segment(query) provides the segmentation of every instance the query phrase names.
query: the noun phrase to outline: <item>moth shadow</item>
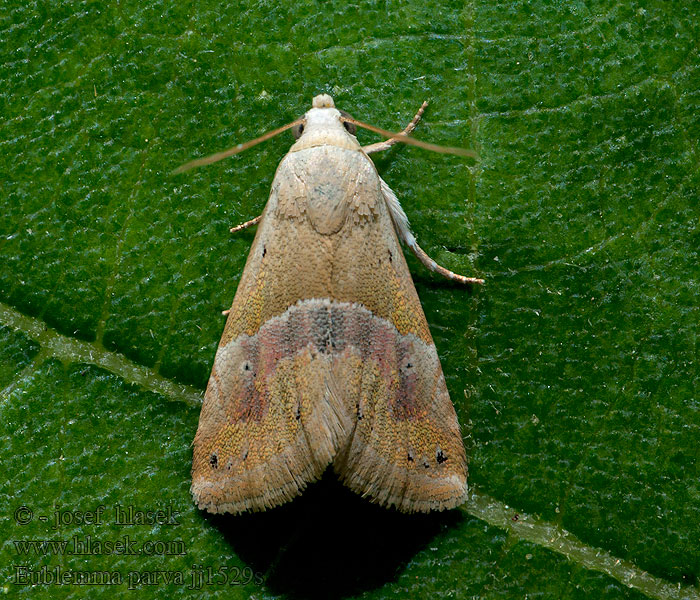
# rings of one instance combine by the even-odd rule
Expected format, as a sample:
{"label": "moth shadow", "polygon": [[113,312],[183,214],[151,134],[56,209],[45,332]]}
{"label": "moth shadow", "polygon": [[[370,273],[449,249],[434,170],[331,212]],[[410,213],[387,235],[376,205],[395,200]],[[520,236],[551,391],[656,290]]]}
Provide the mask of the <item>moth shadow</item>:
{"label": "moth shadow", "polygon": [[331,472],[326,472],[321,481],[310,486],[303,495],[292,502],[264,513],[237,516],[229,515],[208,516],[209,521],[219,529],[238,556],[257,573],[262,573],[267,587],[272,593],[284,594],[291,598],[342,598],[355,595],[396,580],[413,557],[428,545],[433,538],[445,529],[454,527],[464,518],[460,511],[407,515],[372,504],[342,486]]}

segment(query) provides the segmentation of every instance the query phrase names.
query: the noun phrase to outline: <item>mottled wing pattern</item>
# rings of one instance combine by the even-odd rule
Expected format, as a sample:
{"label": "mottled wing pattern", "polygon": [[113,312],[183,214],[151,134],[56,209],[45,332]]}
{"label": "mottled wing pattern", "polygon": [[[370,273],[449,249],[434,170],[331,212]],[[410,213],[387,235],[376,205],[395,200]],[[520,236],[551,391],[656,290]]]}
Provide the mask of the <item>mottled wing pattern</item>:
{"label": "mottled wing pattern", "polygon": [[200,507],[215,513],[265,509],[293,498],[332,463],[343,483],[377,503],[409,512],[449,508],[462,502],[466,494],[466,459],[459,428],[432,339],[380,189],[380,180],[370,160],[361,152],[327,146],[289,153],[280,166],[221,339],[204,401],[194,448],[192,491]]}
{"label": "mottled wing pattern", "polygon": [[294,161],[288,156],[280,165],[223,332],[206,392],[194,445],[192,492],[199,507],[212,512],[238,512],[263,510],[290,500],[323,473],[352,429],[352,416],[337,391],[329,373],[328,356],[319,356],[308,341],[317,333],[308,319],[302,327],[297,320],[285,327],[286,312],[302,298],[327,297],[331,282],[332,243],[312,229],[306,215],[308,190],[294,172]]}
{"label": "mottled wing pattern", "polygon": [[439,359],[414,285],[383,198],[378,188],[376,193],[381,199],[376,218],[361,226],[354,226],[340,239],[336,250],[333,288],[336,299],[348,300],[366,307],[375,316],[376,326],[366,334],[372,345],[364,358],[363,375],[348,401],[354,404],[356,418],[353,432],[334,460],[334,469],[348,487],[384,506],[394,506],[405,512],[439,510],[460,505],[466,498],[467,462],[457,417],[449,396]]}

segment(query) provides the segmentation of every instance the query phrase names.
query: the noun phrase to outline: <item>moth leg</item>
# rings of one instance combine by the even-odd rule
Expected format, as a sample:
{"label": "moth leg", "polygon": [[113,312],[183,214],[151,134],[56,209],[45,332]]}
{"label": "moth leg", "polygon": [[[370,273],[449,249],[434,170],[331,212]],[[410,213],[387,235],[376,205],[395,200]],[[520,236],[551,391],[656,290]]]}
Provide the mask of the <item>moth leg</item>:
{"label": "moth leg", "polygon": [[252,219],[240,224],[230,229],[230,233],[236,233],[251,226],[258,224],[262,217],[262,214]]}
{"label": "moth leg", "polygon": [[412,240],[408,244],[410,248],[417,258],[430,270],[439,274],[448,279],[466,284],[483,284],[484,280],[479,278],[467,277],[457,274],[441,266],[424,251],[417,243],[415,239],[412,235]]}
{"label": "moth leg", "polygon": [[[230,229],[230,233],[236,233],[249,227],[258,224],[262,217],[262,214],[252,219],[240,224]],[[230,308],[221,312],[222,315],[226,316],[230,313]]]}
{"label": "moth leg", "polygon": [[384,180],[380,178],[381,191],[387,205],[396,233],[400,240],[406,244],[423,264],[430,270],[440,274],[448,279],[465,284],[483,284],[484,280],[479,278],[467,277],[457,274],[443,267],[425,253],[425,251],[418,245],[414,236],[411,232],[409,222],[407,217],[401,206],[399,201],[395,194]]}
{"label": "moth leg", "polygon": [[[363,147],[363,151],[367,154],[378,152],[388,149],[399,141],[396,137],[388,140]],[[424,111],[428,104],[428,102],[424,101],[417,113],[409,124],[405,128],[402,132],[403,135],[408,135],[413,131],[420,120]]]}

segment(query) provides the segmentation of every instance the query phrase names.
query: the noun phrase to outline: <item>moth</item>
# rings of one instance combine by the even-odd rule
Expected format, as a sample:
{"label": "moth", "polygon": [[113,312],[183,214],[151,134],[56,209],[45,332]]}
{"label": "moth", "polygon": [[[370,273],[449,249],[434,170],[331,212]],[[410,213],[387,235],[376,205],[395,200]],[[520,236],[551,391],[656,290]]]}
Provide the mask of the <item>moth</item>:
{"label": "moth", "polygon": [[[467,498],[467,461],[460,429],[435,347],[400,244],[405,243],[427,267],[459,282],[476,284],[484,280],[460,276],[438,265],[418,246],[397,197],[379,175],[368,154],[385,149],[398,141],[454,153],[471,154],[465,150],[437,147],[408,137],[426,105],[399,135],[363,124],[335,108],[333,98],[324,94],[313,98],[312,107],[303,117],[260,138],[218,154],[183,165],[178,171],[220,160],[292,127],[296,141],[278,166],[263,214],[232,230],[259,225],[228,316],[207,387],[194,440],[191,493],[199,508],[214,513],[262,511],[292,500],[331,466],[343,484],[371,501],[404,512],[425,512],[456,507]],[[383,133],[389,140],[362,148],[354,136],[356,124]]]}

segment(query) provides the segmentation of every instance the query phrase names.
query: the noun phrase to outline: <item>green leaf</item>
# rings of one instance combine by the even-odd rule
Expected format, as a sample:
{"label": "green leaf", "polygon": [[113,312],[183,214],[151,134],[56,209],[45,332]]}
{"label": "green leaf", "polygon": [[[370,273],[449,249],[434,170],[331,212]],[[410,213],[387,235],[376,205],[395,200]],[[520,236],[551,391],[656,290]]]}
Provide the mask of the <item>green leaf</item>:
{"label": "green leaf", "polygon": [[[17,597],[206,597],[521,598],[700,598],[700,416],[698,367],[699,275],[700,4],[662,0],[643,2],[365,2],[336,5],[304,0],[293,3],[15,3],[0,14],[1,139],[0,172],[4,193],[0,222],[0,411],[4,475],[0,482],[0,515],[4,517],[0,589]],[[213,518],[195,509],[189,495],[190,446],[213,356],[254,233],[228,234],[228,228],[261,213],[277,165],[291,141],[285,134],[232,159],[176,177],[170,171],[188,160],[244,142],[300,116],[322,91],[357,118],[394,131],[406,125],[425,98],[431,101],[416,138],[478,150],[478,162],[400,146],[376,156],[377,169],[401,199],[421,246],[451,270],[485,278],[483,289],[469,290],[441,280],[408,257],[468,444],[472,498],[462,509],[441,515],[405,516],[370,505],[327,477],[289,505],[261,515]],[[168,522],[117,524],[116,505],[171,515]],[[89,542],[95,552],[78,555],[24,542]],[[94,543],[115,541],[153,544],[137,554],[110,552]],[[104,505],[101,522],[84,518]],[[56,509],[65,521],[53,529]],[[363,131],[363,144],[378,139]]]}

